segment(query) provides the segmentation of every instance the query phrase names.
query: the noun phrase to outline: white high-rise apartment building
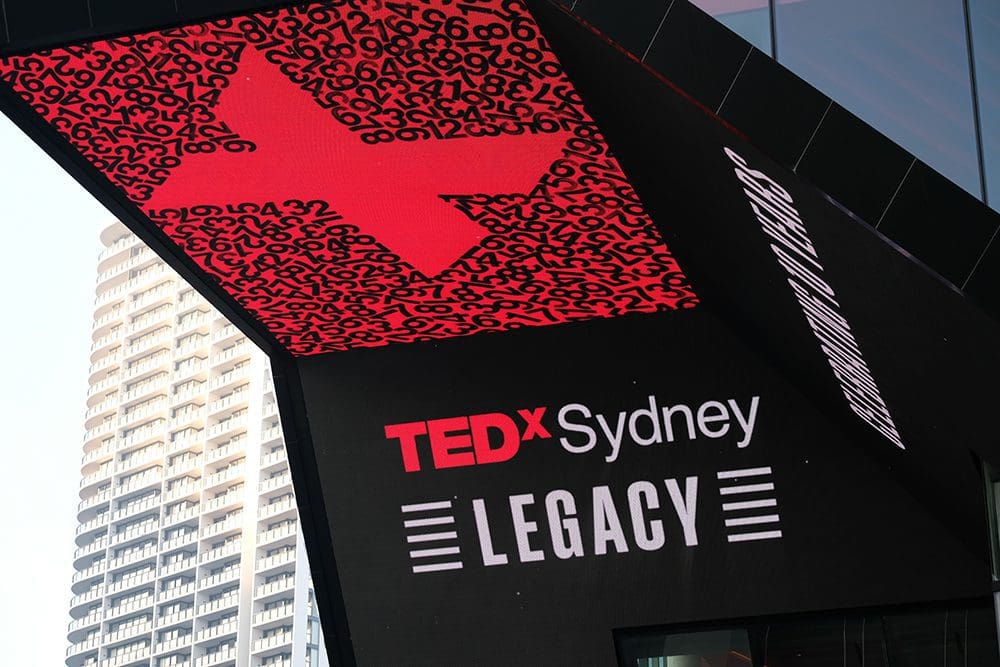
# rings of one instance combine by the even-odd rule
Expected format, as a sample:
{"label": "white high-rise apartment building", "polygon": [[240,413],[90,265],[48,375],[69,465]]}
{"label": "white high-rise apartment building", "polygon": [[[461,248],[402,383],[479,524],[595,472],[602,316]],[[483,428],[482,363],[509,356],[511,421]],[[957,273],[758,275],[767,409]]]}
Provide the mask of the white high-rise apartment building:
{"label": "white high-rise apartment building", "polygon": [[327,664],[266,356],[120,223],[102,232],[105,248],[99,259],[83,455],[67,667],[211,667],[319,667]]}

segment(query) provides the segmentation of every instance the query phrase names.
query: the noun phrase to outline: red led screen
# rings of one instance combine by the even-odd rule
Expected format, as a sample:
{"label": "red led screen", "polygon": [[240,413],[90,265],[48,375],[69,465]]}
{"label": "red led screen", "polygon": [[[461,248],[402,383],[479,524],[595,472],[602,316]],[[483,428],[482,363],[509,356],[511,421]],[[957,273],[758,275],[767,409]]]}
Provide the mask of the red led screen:
{"label": "red led screen", "polygon": [[327,2],[0,60],[0,75],[294,354],[301,355],[644,312],[694,307],[697,299],[526,9],[517,1]]}

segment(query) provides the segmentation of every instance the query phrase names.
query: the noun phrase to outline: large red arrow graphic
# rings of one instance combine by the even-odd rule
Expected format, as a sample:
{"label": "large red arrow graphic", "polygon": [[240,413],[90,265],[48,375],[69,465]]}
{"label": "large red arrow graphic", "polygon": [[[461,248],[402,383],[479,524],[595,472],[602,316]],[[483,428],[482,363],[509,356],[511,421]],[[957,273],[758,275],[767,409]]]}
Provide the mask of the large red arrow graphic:
{"label": "large red arrow graphic", "polygon": [[205,204],[319,199],[327,201],[348,221],[372,236],[428,277],[443,271],[485,235],[485,230],[443,199],[440,195],[528,193],[558,157],[566,143],[569,133],[505,135],[493,137],[426,140],[370,145],[335,120],[254,49],[247,49],[229,88],[223,93],[216,114],[238,133],[258,146],[253,153],[216,153],[188,156],[147,203],[150,210]]}

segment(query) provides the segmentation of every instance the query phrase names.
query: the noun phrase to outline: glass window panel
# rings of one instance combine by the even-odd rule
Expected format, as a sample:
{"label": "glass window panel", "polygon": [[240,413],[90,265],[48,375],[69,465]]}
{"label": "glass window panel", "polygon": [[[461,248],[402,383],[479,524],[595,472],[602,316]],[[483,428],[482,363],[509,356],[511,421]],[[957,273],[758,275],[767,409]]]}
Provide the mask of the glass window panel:
{"label": "glass window panel", "polygon": [[707,13],[765,53],[771,54],[771,27],[768,0],[690,0],[693,4]]}
{"label": "glass window panel", "polygon": [[981,198],[963,0],[777,0],[775,8],[777,58],[781,63],[966,190]]}
{"label": "glass window panel", "polygon": [[1000,3],[996,0],[969,0],[969,7],[973,50],[979,102],[979,112],[982,129],[987,200],[994,209],[1000,210]]}

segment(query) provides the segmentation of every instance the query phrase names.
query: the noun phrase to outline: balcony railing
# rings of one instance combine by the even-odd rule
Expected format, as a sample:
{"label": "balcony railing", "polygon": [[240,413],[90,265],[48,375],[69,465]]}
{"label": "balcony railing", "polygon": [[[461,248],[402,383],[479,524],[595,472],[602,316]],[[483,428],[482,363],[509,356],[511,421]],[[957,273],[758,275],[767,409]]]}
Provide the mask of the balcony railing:
{"label": "balcony railing", "polygon": [[96,637],[79,642],[71,644],[68,648],[66,652],[67,657],[78,655],[85,652],[96,649],[100,646],[100,636],[94,636]]}
{"label": "balcony railing", "polygon": [[214,511],[233,503],[241,501],[244,494],[241,488],[237,490],[227,492],[222,495],[212,498],[204,502],[204,507],[206,512]]}
{"label": "balcony railing", "polygon": [[164,502],[168,502],[189,496],[201,491],[201,482],[200,478],[194,481],[189,481],[175,486],[164,493]]}
{"label": "balcony railing", "polygon": [[290,602],[255,613],[253,617],[253,625],[260,625],[285,618],[292,617],[294,612],[294,603]]}
{"label": "balcony railing", "polygon": [[155,556],[158,552],[156,544],[151,544],[141,549],[131,550],[117,557],[109,559],[107,569],[111,571],[130,565]]}
{"label": "balcony railing", "polygon": [[237,659],[237,650],[234,648],[227,648],[222,650],[208,653],[195,659],[194,667],[215,667]]}
{"label": "balcony railing", "polygon": [[261,494],[268,493],[286,486],[291,487],[291,474],[285,471],[284,473],[261,481],[259,485],[259,491]]}
{"label": "balcony railing", "polygon": [[278,554],[262,558],[257,560],[256,567],[257,572],[261,572],[296,562],[296,553],[295,548]]}
{"label": "balcony railing", "polygon": [[222,521],[206,525],[201,530],[201,538],[205,539],[218,536],[228,531],[239,529],[242,525],[243,521],[243,517],[239,515],[228,518]]}
{"label": "balcony railing", "polygon": [[108,538],[105,535],[89,544],[81,546],[74,551],[74,559],[94,554],[107,548],[108,544]]}
{"label": "balcony railing", "polygon": [[100,624],[104,616],[102,612],[99,610],[79,619],[72,621],[69,625],[67,630],[71,633],[91,626]]}
{"label": "balcony railing", "polygon": [[197,566],[197,557],[193,555],[166,565],[161,566],[160,572],[160,576],[164,577],[172,575],[192,569]]}
{"label": "balcony railing", "polygon": [[191,606],[190,608],[159,617],[157,621],[157,626],[161,628],[187,621],[193,618],[196,610]]}
{"label": "balcony railing", "polygon": [[285,498],[277,502],[263,505],[258,508],[258,518],[263,519],[269,518],[277,515],[283,512],[297,508],[293,498]]}
{"label": "balcony railing", "polygon": [[293,633],[288,631],[273,634],[267,637],[257,639],[252,642],[252,652],[258,652],[273,649],[282,646],[292,644]]}
{"label": "balcony railing", "polygon": [[242,548],[241,540],[239,539],[224,546],[202,553],[199,559],[201,564],[205,564],[215,560],[239,553],[241,552]]}
{"label": "balcony railing", "polygon": [[83,499],[78,505],[78,513],[92,508],[98,505],[108,502],[110,499],[112,494],[110,489],[105,489],[105,490],[98,492],[93,495]]}
{"label": "balcony railing", "polygon": [[203,479],[203,488],[206,489],[231,481],[240,477],[244,474],[245,467],[242,463],[234,466],[230,466],[223,470],[212,474],[206,475]]}
{"label": "balcony railing", "polygon": [[122,641],[144,634],[149,634],[152,630],[152,623],[149,621],[141,623],[137,623],[117,631],[108,633],[104,637],[104,644],[116,643]]}
{"label": "balcony railing", "polygon": [[229,608],[238,606],[239,600],[239,596],[238,592],[233,592],[214,600],[207,601],[198,606],[198,615],[200,616]]}
{"label": "balcony railing", "polygon": [[133,516],[144,511],[158,507],[161,503],[160,495],[156,494],[139,502],[133,502],[121,507],[113,513],[113,520],[118,521]]}
{"label": "balcony railing", "polygon": [[150,647],[148,646],[132,651],[120,653],[108,658],[105,664],[108,667],[121,667],[143,659],[147,659],[150,655]]}
{"label": "balcony railing", "polygon": [[240,568],[239,565],[227,568],[222,571],[199,580],[198,586],[199,590],[202,590],[239,579],[240,575]]}
{"label": "balcony railing", "polygon": [[161,590],[158,594],[157,598],[158,602],[162,602],[193,594],[196,589],[194,580],[190,582],[167,589]]}
{"label": "balcony railing", "polygon": [[208,627],[198,632],[196,636],[196,642],[201,642],[222,637],[231,634],[235,634],[238,629],[238,621],[232,620],[212,627]]}
{"label": "balcony railing", "polygon": [[288,576],[277,580],[257,586],[255,589],[255,598],[261,598],[270,595],[287,591],[294,588],[295,584],[295,576]]}
{"label": "balcony railing", "polygon": [[121,592],[152,583],[156,578],[156,574],[155,567],[139,574],[126,577],[107,585],[107,593],[112,594]]}

